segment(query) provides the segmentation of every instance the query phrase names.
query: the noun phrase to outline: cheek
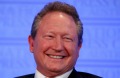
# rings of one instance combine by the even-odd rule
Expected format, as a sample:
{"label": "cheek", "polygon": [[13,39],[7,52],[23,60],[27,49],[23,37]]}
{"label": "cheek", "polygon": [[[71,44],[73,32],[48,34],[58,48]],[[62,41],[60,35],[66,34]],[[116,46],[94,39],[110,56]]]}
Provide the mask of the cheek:
{"label": "cheek", "polygon": [[50,43],[47,41],[42,39],[38,41],[37,46],[36,46],[39,51],[44,52],[50,47]]}
{"label": "cheek", "polygon": [[49,45],[50,46],[48,42],[44,40],[36,40],[36,42],[34,46],[34,55],[37,62],[39,63],[39,60],[44,60],[45,54],[45,52],[49,49]]}
{"label": "cheek", "polygon": [[66,49],[71,55],[76,54],[78,54],[78,50],[77,45],[73,44],[65,44]]}
{"label": "cheek", "polygon": [[69,56],[66,63],[70,65],[70,67],[73,67],[76,63],[77,60],[79,56],[79,52],[76,46],[74,45],[70,45],[72,46],[69,45],[67,46],[66,47],[67,51],[69,55]]}
{"label": "cheek", "polygon": [[71,63],[75,63],[77,59],[79,56],[79,50],[77,46],[78,45],[72,45],[74,44],[70,45],[70,44],[66,46],[68,54],[69,54],[70,58],[71,59],[69,59]]}

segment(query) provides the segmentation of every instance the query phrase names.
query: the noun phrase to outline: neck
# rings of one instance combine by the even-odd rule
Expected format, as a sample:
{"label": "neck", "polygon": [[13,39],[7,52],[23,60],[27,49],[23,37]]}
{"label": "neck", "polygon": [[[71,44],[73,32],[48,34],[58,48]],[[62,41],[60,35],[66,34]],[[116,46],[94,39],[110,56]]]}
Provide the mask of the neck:
{"label": "neck", "polygon": [[36,69],[35,78],[47,78],[45,77],[50,78],[68,78],[71,73],[73,70],[72,68],[70,71],[66,72],[63,74],[56,76],[48,76],[44,75],[40,72],[37,70]]}
{"label": "neck", "polygon": [[[61,75],[71,70],[72,70],[72,69],[64,71],[45,71],[39,68],[37,68],[38,71],[45,76],[50,77],[48,78],[53,78],[57,76]],[[65,70],[65,69],[64,68],[64,70]]]}

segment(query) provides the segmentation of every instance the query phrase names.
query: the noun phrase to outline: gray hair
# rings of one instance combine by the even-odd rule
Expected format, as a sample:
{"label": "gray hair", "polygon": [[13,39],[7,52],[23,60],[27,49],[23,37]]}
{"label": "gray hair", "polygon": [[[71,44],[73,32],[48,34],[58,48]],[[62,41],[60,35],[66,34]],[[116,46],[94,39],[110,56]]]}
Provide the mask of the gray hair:
{"label": "gray hair", "polygon": [[35,16],[32,26],[31,31],[31,35],[34,40],[35,37],[37,32],[38,26],[39,25],[37,25],[46,14],[50,12],[57,11],[65,13],[73,17],[74,21],[75,22],[77,26],[78,40],[78,44],[79,46],[82,42],[83,28],[83,26],[81,20],[80,21],[79,16],[74,6],[68,4],[63,2],[55,1],[56,2],[47,3],[49,4],[45,5],[43,9]]}

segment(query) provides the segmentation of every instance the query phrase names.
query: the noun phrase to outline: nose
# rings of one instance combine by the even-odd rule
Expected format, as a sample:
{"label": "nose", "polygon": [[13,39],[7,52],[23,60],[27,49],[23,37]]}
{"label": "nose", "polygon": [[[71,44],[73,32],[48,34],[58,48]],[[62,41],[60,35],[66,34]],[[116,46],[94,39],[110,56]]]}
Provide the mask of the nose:
{"label": "nose", "polygon": [[53,48],[56,52],[60,52],[63,51],[64,47],[63,42],[61,38],[56,38],[53,44],[54,44]]}

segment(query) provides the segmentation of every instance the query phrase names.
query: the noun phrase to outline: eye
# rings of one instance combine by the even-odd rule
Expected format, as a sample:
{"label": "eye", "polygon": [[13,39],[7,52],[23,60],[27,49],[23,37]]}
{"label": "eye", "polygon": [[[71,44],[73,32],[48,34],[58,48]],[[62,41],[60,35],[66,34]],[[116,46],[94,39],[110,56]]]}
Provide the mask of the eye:
{"label": "eye", "polygon": [[44,37],[45,39],[49,39],[49,40],[54,38],[54,36],[52,35],[45,35]]}
{"label": "eye", "polygon": [[64,40],[70,42],[74,41],[73,40],[72,38],[68,37],[64,37]]}

